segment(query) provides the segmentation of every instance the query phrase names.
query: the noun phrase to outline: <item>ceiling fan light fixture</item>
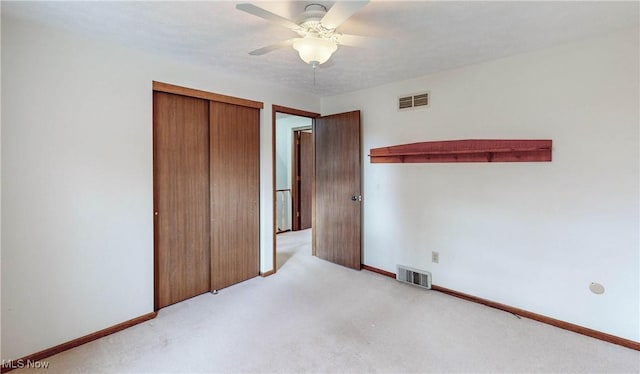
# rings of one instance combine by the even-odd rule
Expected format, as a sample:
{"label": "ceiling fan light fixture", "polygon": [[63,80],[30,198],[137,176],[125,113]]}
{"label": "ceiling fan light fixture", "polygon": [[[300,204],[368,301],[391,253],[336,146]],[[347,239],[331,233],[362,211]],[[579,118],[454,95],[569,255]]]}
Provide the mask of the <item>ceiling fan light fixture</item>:
{"label": "ceiling fan light fixture", "polygon": [[301,59],[306,63],[310,64],[315,67],[320,64],[326,62],[337,49],[337,45],[335,41],[328,39],[319,38],[314,36],[307,36],[295,41],[293,44],[293,48],[297,50]]}

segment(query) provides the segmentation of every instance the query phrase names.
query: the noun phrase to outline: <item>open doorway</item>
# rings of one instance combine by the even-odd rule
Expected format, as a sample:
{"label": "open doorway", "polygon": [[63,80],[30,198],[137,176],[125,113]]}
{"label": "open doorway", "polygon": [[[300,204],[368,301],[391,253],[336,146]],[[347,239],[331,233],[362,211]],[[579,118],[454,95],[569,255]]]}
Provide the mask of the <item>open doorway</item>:
{"label": "open doorway", "polygon": [[311,241],[310,229],[312,225],[313,166],[314,160],[312,131],[313,127],[313,121],[319,114],[273,105],[273,169],[274,191],[274,213],[273,268],[275,272],[284,264],[290,255],[287,249],[291,241],[290,237]]}
{"label": "open doorway", "polygon": [[298,230],[311,227],[311,188],[313,180],[312,118],[276,113],[276,160],[275,164],[276,210],[276,233]]}
{"label": "open doorway", "polygon": [[311,118],[313,153],[312,221],[312,228],[309,234],[311,238],[309,247],[312,255],[337,264],[358,270],[362,267],[361,237],[362,233],[361,154],[360,110],[323,116],[317,114],[283,107],[273,106],[272,117],[272,124],[273,206],[273,273],[277,271],[282,261],[278,261],[277,229],[276,182],[276,134],[278,113],[302,117]]}

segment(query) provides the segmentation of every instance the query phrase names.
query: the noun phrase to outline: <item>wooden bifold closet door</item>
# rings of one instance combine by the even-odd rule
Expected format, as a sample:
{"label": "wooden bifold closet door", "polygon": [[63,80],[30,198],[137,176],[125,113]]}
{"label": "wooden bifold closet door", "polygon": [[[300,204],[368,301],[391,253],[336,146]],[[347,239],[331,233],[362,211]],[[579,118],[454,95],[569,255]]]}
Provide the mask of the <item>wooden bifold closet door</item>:
{"label": "wooden bifold closet door", "polygon": [[209,291],[220,289],[259,275],[259,109],[154,90],[154,236],[155,310]]}

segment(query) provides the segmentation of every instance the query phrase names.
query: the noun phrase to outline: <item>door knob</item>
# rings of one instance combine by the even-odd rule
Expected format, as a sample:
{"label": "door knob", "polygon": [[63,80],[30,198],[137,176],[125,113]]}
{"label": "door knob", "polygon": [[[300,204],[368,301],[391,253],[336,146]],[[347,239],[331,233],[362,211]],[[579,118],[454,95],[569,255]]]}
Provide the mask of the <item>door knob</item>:
{"label": "door knob", "polygon": [[362,201],[362,196],[360,195],[353,195],[351,198],[352,201]]}

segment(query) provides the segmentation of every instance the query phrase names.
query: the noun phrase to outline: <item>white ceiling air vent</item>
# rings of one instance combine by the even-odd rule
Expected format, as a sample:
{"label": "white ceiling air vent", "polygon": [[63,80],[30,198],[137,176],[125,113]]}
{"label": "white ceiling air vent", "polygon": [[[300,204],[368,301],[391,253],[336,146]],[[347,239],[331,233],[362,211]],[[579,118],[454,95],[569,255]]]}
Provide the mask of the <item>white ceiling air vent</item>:
{"label": "white ceiling air vent", "polygon": [[430,101],[430,94],[427,90],[427,92],[423,92],[414,94],[400,96],[398,99],[398,110],[401,111],[412,109],[420,108],[429,107]]}

